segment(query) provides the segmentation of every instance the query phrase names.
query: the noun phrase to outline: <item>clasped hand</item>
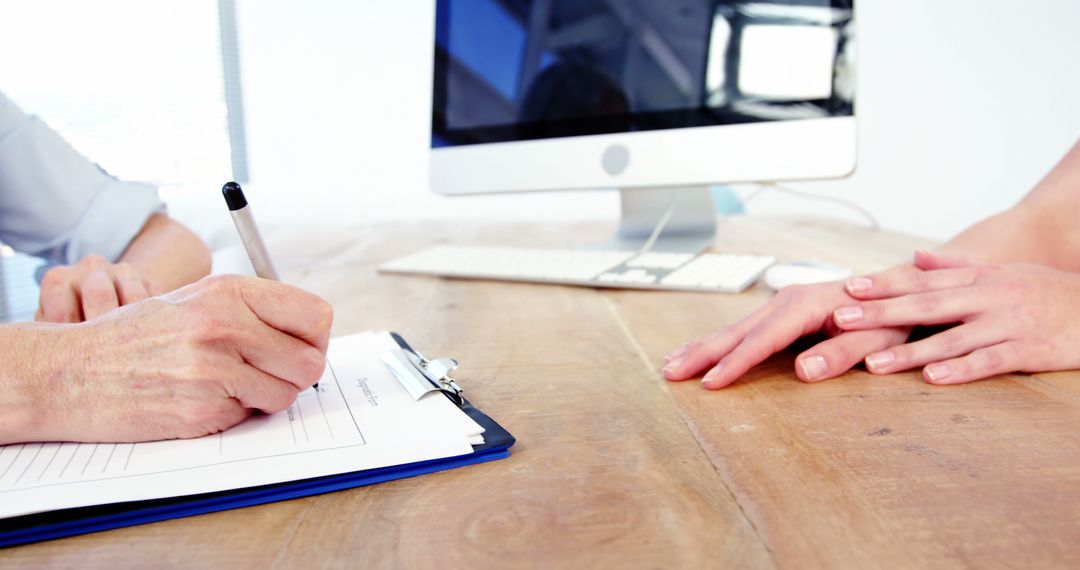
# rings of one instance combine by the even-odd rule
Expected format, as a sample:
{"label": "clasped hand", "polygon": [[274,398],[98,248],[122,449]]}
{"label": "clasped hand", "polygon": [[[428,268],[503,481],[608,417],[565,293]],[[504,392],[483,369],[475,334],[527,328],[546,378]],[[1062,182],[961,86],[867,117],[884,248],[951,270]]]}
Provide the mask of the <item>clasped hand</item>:
{"label": "clasped hand", "polygon": [[[917,252],[914,264],[898,266],[880,273],[839,282],[784,288],[768,303],[735,324],[678,349],[665,358],[664,376],[669,380],[686,380],[708,370],[701,383],[710,390],[730,385],[751,368],[806,334],[823,333],[829,338],[796,356],[795,374],[806,383],[836,377],[864,360],[870,373],[887,374],[922,367],[925,381],[936,384],[958,384],[1010,372],[1031,372],[1080,368],[1080,325],[1074,320],[1080,301],[1080,275],[1041,266],[1021,264],[994,265],[928,252]],[[921,340],[906,342],[913,325],[950,325],[945,330]]]}
{"label": "clasped hand", "polygon": [[41,283],[40,304],[34,320],[51,322],[74,323],[92,319],[120,306],[131,304],[161,293],[156,283],[140,274],[131,264],[123,262],[112,264],[99,255],[89,255],[74,265],[54,267],[45,273]]}

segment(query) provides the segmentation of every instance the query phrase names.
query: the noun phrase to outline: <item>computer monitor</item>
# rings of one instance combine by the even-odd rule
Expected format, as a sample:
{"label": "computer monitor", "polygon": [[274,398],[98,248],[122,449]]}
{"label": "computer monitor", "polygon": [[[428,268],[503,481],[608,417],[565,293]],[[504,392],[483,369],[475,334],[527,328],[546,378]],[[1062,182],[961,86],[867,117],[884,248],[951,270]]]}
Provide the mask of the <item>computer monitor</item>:
{"label": "computer monitor", "polygon": [[445,195],[573,189],[620,189],[623,215],[616,245],[630,249],[648,239],[659,223],[664,228],[653,250],[698,250],[713,241],[716,219],[707,185],[848,176],[856,165],[856,131],[854,107],[854,0],[437,0],[431,151],[432,190]]}

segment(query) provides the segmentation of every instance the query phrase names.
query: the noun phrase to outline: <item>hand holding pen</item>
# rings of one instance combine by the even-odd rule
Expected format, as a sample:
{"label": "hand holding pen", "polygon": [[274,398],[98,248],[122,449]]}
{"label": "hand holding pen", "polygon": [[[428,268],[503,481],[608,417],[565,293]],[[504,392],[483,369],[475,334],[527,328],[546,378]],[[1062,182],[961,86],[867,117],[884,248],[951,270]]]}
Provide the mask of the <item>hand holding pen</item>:
{"label": "hand holding pen", "polygon": [[[244,193],[238,183],[231,181],[222,186],[222,192],[246,252],[258,277],[273,281],[280,281],[258,229]],[[311,388],[318,389],[317,381]]]}

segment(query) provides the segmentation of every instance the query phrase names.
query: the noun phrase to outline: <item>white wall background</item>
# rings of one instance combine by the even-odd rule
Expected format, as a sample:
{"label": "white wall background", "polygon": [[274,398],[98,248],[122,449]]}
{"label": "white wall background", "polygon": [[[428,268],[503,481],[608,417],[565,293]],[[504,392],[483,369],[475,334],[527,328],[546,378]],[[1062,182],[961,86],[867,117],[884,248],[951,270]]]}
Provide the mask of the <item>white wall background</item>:
{"label": "white wall background", "polygon": [[[976,220],[1011,205],[1033,185],[1080,135],[1080,2],[1069,0],[990,1],[984,0],[859,0],[859,164],[856,174],[845,180],[801,184],[797,187],[855,201],[871,211],[888,228],[944,239]],[[404,218],[555,220],[615,217],[618,205],[613,192],[599,192],[444,198],[429,193],[426,168],[434,3],[430,0],[327,0],[304,2],[281,0],[238,0],[238,20],[252,181],[246,188],[262,222],[267,225],[350,224]],[[228,217],[204,214],[221,209],[218,196],[173,196],[174,213],[210,236]],[[776,194],[753,201],[750,212],[822,212],[818,205]]]}

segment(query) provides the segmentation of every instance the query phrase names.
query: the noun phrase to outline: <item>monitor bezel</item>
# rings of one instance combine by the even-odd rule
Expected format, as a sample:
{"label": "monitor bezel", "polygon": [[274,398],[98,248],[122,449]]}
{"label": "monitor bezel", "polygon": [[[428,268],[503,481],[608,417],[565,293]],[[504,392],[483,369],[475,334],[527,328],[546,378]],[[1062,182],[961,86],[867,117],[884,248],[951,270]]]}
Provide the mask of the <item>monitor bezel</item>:
{"label": "monitor bezel", "polygon": [[[849,115],[648,130],[641,130],[440,146],[430,145],[430,183],[433,191],[444,195],[565,190],[663,188],[731,183],[841,178],[853,174],[857,164],[857,110],[853,104]],[[604,165],[604,156],[617,148],[626,159],[624,167],[614,171]],[[433,84],[430,137],[434,136],[438,119],[435,99],[440,86]],[[437,69],[433,60],[431,77],[435,78]]]}

